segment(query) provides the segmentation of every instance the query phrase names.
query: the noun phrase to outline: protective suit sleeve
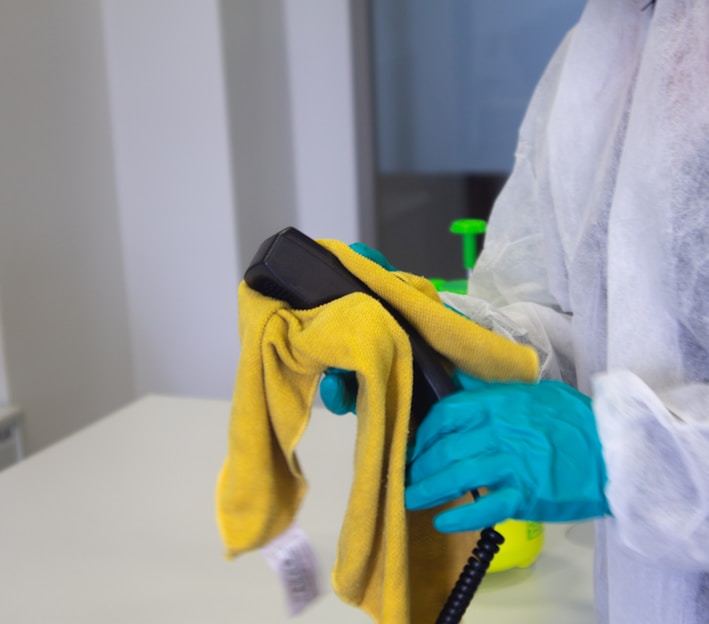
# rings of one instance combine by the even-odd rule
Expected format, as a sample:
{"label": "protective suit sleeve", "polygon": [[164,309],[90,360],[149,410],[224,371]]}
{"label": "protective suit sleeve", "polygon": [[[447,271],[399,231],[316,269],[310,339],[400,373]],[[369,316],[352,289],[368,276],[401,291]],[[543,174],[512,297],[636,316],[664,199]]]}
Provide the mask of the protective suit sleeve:
{"label": "protective suit sleeve", "polygon": [[539,361],[540,379],[549,379],[560,380],[573,386],[577,385],[570,328],[571,322],[570,316],[549,307],[530,302],[517,302],[497,308],[484,299],[463,294],[443,292],[439,294],[443,302],[478,324],[512,341],[533,347],[537,353]]}
{"label": "protective suit sleeve", "polygon": [[606,493],[619,537],[633,551],[656,564],[697,571],[709,569],[709,417],[706,412],[709,401],[709,386],[704,384],[685,385],[657,395],[637,375],[625,370],[616,370],[594,376],[594,411],[609,477]]}

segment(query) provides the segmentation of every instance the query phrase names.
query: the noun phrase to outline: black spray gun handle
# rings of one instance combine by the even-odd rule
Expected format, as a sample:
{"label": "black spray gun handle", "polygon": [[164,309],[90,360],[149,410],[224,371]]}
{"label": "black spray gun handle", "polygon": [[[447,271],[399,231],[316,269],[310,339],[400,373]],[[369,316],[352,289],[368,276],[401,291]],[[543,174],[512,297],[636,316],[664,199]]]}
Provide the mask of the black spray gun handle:
{"label": "black spray gun handle", "polygon": [[[418,333],[397,309],[371,290],[368,286],[349,272],[335,255],[293,227],[289,227],[270,237],[262,243],[243,277],[249,287],[264,295],[284,301],[293,309],[310,309],[355,292],[364,293],[374,298],[388,311],[407,334],[412,348],[414,381],[413,385],[410,430],[412,435],[435,402],[459,389],[442,358]],[[484,530],[476,547],[435,624],[455,624],[459,622],[504,538],[490,527]]]}
{"label": "black spray gun handle", "polygon": [[374,298],[388,311],[407,334],[411,343],[414,366],[414,380],[412,404],[411,428],[414,432],[434,402],[458,390],[457,386],[445,368],[440,357],[399,312],[346,269],[335,255],[296,229],[289,227],[269,238],[261,245],[245,273],[244,278],[248,286],[264,295],[284,301],[293,309],[310,309],[355,292],[364,293]]}

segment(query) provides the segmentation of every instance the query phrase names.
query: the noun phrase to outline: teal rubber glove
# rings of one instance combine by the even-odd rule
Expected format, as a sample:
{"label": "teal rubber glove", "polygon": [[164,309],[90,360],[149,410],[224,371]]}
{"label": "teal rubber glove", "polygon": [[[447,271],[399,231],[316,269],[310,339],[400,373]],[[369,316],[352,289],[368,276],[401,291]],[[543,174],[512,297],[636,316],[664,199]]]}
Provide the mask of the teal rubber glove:
{"label": "teal rubber glove", "polygon": [[[356,400],[358,389],[358,383],[354,372],[336,368],[328,368],[319,386],[320,395],[326,408],[335,414],[340,415],[348,413],[356,413]],[[380,251],[372,248],[363,243],[357,242],[350,245],[352,249],[362,256],[371,260],[389,271],[397,270]]]}
{"label": "teal rubber glove", "polygon": [[338,415],[343,415],[349,413],[356,413],[356,399],[358,391],[358,382],[356,378],[356,374],[352,371],[336,368],[328,368],[320,383],[319,389],[321,398],[327,409],[331,412]]}
{"label": "teal rubber glove", "polygon": [[356,242],[351,244],[350,243],[350,248],[362,256],[374,262],[389,271],[398,271],[388,260],[383,253],[360,242]]}
{"label": "teal rubber glove", "polygon": [[440,532],[472,531],[495,525],[508,519],[547,522],[583,520],[610,514],[604,491],[606,471],[590,399],[563,382],[543,381],[537,384],[517,383],[487,383],[459,374],[463,389],[435,404],[417,431],[413,450],[409,455],[407,488],[405,494],[406,508],[413,510],[433,507],[483,487],[489,491],[476,501],[439,514],[433,521]]}

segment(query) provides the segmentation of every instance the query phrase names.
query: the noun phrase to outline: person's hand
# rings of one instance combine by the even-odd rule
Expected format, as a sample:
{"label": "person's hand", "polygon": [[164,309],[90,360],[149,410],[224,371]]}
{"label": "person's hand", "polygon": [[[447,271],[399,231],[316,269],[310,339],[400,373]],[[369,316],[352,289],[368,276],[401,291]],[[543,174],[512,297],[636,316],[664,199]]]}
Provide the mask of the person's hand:
{"label": "person's hand", "polygon": [[518,383],[488,383],[460,374],[462,390],[436,403],[418,429],[408,465],[408,482],[405,495],[406,508],[415,510],[433,507],[483,487],[489,491],[476,501],[441,513],[434,520],[435,527],[442,532],[478,530],[511,519],[545,522],[582,520],[610,514],[604,491],[606,472],[590,399],[563,382],[543,381],[536,384]]}
{"label": "person's hand", "polygon": [[358,253],[360,255],[374,262],[390,272],[396,272],[397,270],[388,260],[383,253],[361,242],[356,242],[349,245],[351,249]]}
{"label": "person's hand", "polygon": [[358,390],[358,383],[355,372],[337,368],[328,368],[325,373],[320,383],[319,389],[321,398],[326,408],[331,412],[338,415],[342,415],[348,413],[356,413],[356,401]]}
{"label": "person's hand", "polygon": [[[352,412],[356,414],[356,400],[358,389],[358,383],[354,372],[336,368],[328,368],[325,373],[319,387],[321,398],[326,408],[334,414],[341,415]],[[396,271],[396,269],[381,252],[357,241],[349,247],[362,256],[378,264],[389,271]]]}

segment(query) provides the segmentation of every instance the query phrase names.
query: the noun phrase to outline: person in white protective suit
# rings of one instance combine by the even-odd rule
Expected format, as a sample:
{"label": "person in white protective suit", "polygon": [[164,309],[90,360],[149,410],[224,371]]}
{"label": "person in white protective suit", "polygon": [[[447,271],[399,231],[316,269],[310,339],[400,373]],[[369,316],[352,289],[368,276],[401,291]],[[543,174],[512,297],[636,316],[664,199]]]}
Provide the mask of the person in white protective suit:
{"label": "person in white protective suit", "polygon": [[543,376],[561,379],[591,396],[607,474],[605,492],[611,516],[597,522],[596,571],[597,622],[619,624],[691,624],[709,621],[709,3],[705,0],[661,0],[642,11],[647,2],[631,0],[590,0],[579,22],[560,47],[537,88],[521,129],[514,171],[492,213],[485,247],[470,283],[470,292],[505,314],[496,324],[494,311],[487,322],[503,327],[509,324],[548,354],[543,361]]}
{"label": "person in white protective suit", "polygon": [[[495,331],[535,347],[540,354],[542,381],[536,384],[488,384],[461,376],[463,390],[437,403],[418,430],[410,464],[406,503],[410,509],[431,507],[471,489],[487,485],[490,493],[475,503],[437,515],[436,525],[441,531],[475,530],[511,518],[559,522],[597,517],[595,593],[598,624],[709,624],[709,0],[589,0],[579,21],[556,51],[537,87],[521,127],[514,169],[493,209],[483,251],[470,280],[468,295],[447,295],[446,302]],[[326,397],[325,380],[320,392],[331,410],[336,393]]]}

